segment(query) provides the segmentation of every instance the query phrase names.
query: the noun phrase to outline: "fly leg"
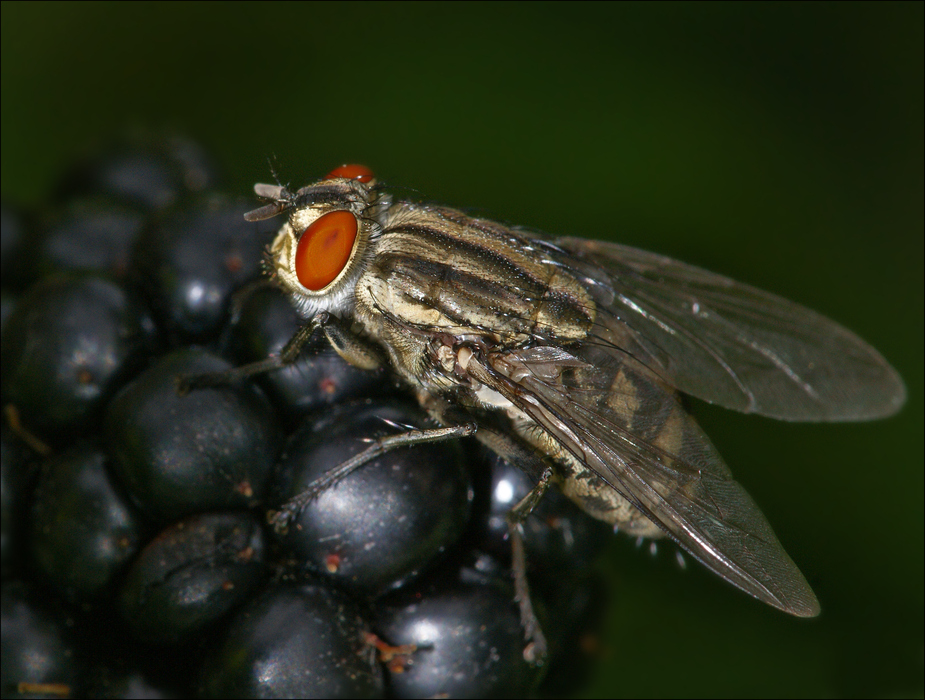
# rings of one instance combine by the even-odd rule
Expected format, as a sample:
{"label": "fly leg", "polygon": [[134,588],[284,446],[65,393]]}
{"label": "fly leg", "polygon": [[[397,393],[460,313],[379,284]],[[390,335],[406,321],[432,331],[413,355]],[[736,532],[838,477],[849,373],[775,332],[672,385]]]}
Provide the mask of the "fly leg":
{"label": "fly leg", "polygon": [[279,510],[268,512],[268,523],[280,532],[284,532],[290,523],[304,507],[326,490],[370,461],[396,448],[465,437],[474,434],[477,428],[475,423],[470,422],[461,425],[432,429],[414,429],[374,440],[369,447],[348,460],[333,468],[314,481],[303,491],[283,504]]}
{"label": "fly leg", "polygon": [[[512,575],[514,582],[515,600],[518,604],[526,645],[522,655],[529,663],[542,664],[548,652],[546,640],[534,610],[527,580],[526,556],[523,538],[523,524],[548,489],[555,471],[542,454],[512,438],[509,433],[495,425],[487,417],[480,423],[476,437],[478,441],[537,481],[533,489],[507,513],[508,534],[512,549]],[[444,423],[459,422],[460,410],[456,407],[432,395],[423,395],[418,397],[422,405],[437,420]]]}
{"label": "fly leg", "polygon": [[376,369],[382,365],[383,361],[381,354],[375,347],[352,332],[347,323],[324,311],[312,318],[308,324],[300,327],[279,353],[268,358],[220,372],[178,376],[176,381],[177,393],[183,395],[192,390],[231,384],[256,375],[282,368],[295,362],[304,346],[310,341],[317,331],[322,331],[330,344],[347,362],[363,369]]}
{"label": "fly leg", "polygon": [[524,652],[524,658],[530,663],[542,663],[547,653],[547,643],[533,609],[526,572],[526,558],[523,537],[523,523],[540,501],[549,487],[553,472],[552,467],[547,466],[534,488],[509,511],[507,519],[512,552],[512,566],[515,590],[515,600],[519,605],[521,622],[528,645]]}

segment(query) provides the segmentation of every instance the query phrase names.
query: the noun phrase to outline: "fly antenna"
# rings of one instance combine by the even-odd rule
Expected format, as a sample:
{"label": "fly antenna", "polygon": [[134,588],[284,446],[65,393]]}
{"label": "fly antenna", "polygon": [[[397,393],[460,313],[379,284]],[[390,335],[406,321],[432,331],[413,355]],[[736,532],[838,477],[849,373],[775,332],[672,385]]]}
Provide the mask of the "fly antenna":
{"label": "fly antenna", "polygon": [[259,183],[254,186],[255,193],[261,198],[270,200],[269,204],[244,214],[245,221],[254,222],[272,218],[294,206],[294,195],[285,187],[281,185],[272,185]]}

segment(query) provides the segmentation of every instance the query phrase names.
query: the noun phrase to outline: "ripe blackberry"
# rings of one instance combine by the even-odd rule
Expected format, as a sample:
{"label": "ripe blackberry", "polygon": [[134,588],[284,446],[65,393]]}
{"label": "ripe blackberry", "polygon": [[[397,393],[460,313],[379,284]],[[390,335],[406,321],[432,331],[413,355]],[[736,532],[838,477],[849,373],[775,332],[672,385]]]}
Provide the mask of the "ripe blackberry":
{"label": "ripe blackberry", "polygon": [[[218,371],[278,352],[298,323],[284,296],[261,282],[260,254],[274,234],[275,223],[245,223],[242,214],[254,205],[211,190],[218,177],[201,150],[189,142],[169,139],[110,147],[73,168],[61,182],[54,216],[37,219],[3,206],[3,400],[10,423],[3,426],[3,691],[100,696],[137,692],[218,697],[323,696],[335,697],[518,696],[535,692],[547,668],[526,663],[518,608],[513,599],[501,514],[529,487],[522,475],[467,443],[425,444],[389,452],[319,494],[281,534],[265,524],[268,512],[396,425],[428,426],[428,419],[381,374],[360,372],[317,343],[293,365],[244,382],[177,395],[177,376]],[[589,565],[600,546],[600,525],[552,497],[524,525],[534,588],[554,656],[565,651],[587,606]],[[33,258],[16,270],[6,264],[29,250]],[[48,663],[28,665],[30,653],[40,654]]]}

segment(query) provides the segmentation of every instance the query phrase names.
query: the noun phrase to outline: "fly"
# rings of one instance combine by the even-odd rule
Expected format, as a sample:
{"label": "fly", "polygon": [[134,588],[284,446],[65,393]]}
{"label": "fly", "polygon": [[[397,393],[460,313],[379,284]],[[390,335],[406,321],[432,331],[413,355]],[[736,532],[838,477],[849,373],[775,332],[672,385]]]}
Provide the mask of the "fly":
{"label": "fly", "polygon": [[[363,165],[338,167],[321,180],[294,193],[282,186],[256,185],[255,192],[270,203],[246,215],[252,222],[285,213],[286,219],[268,252],[269,267],[306,323],[277,357],[233,370],[235,377],[247,376],[292,362],[308,338],[320,331],[344,360],[363,369],[390,368],[442,428],[412,431],[381,439],[272,515],[280,529],[314,496],[371,458],[400,445],[472,435],[537,477],[537,486],[510,514],[516,585],[527,635],[540,657],[544,644],[527,595],[520,525],[552,482],[589,514],[639,538],[669,537],[713,572],[763,602],[800,618],[818,615],[820,605],[806,580],[780,544],[770,526],[681,401],[682,393],[743,412],[796,421],[862,421],[893,415],[906,401],[901,377],[877,351],[846,329],[812,311],[771,294],[663,256],[620,245],[571,237],[546,237],[446,208],[394,198]],[[227,375],[188,378],[187,387],[227,381]]]}

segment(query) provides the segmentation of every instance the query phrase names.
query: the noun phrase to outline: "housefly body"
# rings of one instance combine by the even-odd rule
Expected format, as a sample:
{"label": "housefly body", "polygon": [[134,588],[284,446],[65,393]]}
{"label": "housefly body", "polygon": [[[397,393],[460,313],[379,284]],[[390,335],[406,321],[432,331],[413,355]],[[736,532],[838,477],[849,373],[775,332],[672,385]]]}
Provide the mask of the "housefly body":
{"label": "housefly body", "polygon": [[[281,186],[257,185],[255,191],[269,203],[247,215],[248,220],[287,216],[267,255],[273,272],[306,323],[278,356],[234,370],[240,377],[291,363],[310,336],[320,331],[347,362],[362,368],[387,367],[406,386],[441,427],[385,437],[275,513],[275,525],[282,528],[310,498],[364,462],[395,446],[470,434],[539,477],[537,486],[510,514],[516,581],[525,629],[539,655],[544,644],[527,596],[519,525],[552,482],[589,514],[637,537],[669,537],[709,569],[757,599],[795,616],[810,617],[820,612],[817,598],[751,498],[734,478],[713,445],[685,408],[683,394],[744,412],[795,421],[862,421],[897,413],[906,398],[902,379],[880,354],[850,331],[807,309],[763,291],[659,255],[616,244],[568,237],[546,237],[443,207],[395,199],[363,166],[344,166],[294,193]],[[207,376],[192,379],[192,386],[210,382]]]}

